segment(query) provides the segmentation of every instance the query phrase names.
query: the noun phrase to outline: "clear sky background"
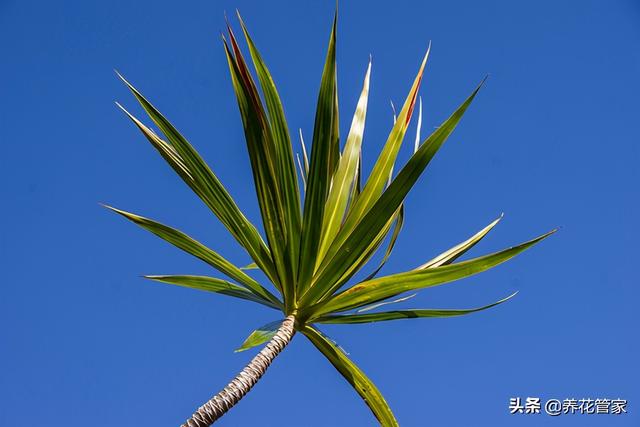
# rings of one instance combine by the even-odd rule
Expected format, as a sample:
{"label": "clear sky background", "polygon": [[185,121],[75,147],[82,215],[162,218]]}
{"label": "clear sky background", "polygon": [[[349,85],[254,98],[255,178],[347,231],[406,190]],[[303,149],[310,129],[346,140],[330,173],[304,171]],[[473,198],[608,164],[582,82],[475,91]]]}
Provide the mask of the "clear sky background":
{"label": "clear sky background", "polygon": [[[407,199],[407,223],[384,273],[412,268],[462,240],[504,212],[504,221],[472,253],[478,255],[523,241],[558,226],[562,231],[514,260],[480,276],[422,292],[405,306],[457,308],[486,304],[519,290],[517,298],[491,311],[460,318],[410,320],[367,325],[325,327],[381,389],[402,426],[639,426],[638,247],[640,132],[640,4],[635,1],[414,1],[372,2],[344,0],[340,5],[338,56],[342,133],[347,133],[370,53],[373,59],[369,112],[364,140],[365,171],[369,171],[392,125],[389,101],[402,102],[430,39],[433,46],[422,89],[425,133],[441,123],[488,72],[490,79],[458,128]],[[319,81],[334,7],[334,2],[259,1],[51,1],[1,0],[0,142],[2,296],[0,302],[0,425],[87,426],[176,426],[239,371],[253,354],[232,352],[252,329],[278,317],[273,311],[222,296],[152,283],[138,277],[142,274],[215,274],[206,266],[97,205],[102,201],[180,227],[242,266],[250,260],[204,206],[172,172],[112,102],[118,100],[142,117],[142,112],[112,71],[117,68],[149,97],[200,150],[252,221],[260,222],[242,130],[219,37],[227,13],[240,8],[278,84],[292,133],[301,128],[310,138]],[[298,335],[253,391],[219,423],[223,426],[375,426],[376,422],[360,398],[304,337]],[[510,396],[553,398],[627,398],[629,414],[621,416],[510,416],[507,409]],[[411,152],[412,136],[399,155],[403,163]]]}

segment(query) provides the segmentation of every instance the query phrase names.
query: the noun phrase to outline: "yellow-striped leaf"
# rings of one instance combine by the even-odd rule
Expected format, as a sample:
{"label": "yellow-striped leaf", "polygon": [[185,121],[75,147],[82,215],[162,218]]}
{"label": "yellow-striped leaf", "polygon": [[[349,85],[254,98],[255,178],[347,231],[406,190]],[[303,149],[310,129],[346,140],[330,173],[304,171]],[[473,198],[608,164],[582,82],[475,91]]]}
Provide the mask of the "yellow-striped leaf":
{"label": "yellow-striped leaf", "polygon": [[388,311],[384,312],[360,314],[330,315],[324,316],[316,320],[317,323],[338,324],[356,324],[377,322],[393,320],[419,318],[436,318],[460,316],[485,310],[494,307],[507,301],[517,294],[517,292],[492,304],[470,309],[411,309]]}
{"label": "yellow-striped leaf", "polygon": [[405,292],[440,285],[480,273],[504,262],[536,244],[556,231],[554,230],[534,239],[513,247],[488,255],[462,262],[423,270],[405,272],[382,277],[362,282],[336,295],[312,308],[312,319],[328,313],[340,312],[367,305],[390,298]]}

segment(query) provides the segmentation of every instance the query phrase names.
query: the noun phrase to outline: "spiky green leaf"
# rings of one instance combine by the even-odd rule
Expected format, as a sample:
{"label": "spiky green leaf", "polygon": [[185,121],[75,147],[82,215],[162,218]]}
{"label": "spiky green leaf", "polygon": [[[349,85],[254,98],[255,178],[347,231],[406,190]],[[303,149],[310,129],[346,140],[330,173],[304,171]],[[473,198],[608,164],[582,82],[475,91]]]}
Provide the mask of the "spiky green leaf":
{"label": "spiky green leaf", "polygon": [[[453,114],[434,132],[427,139],[413,155],[390,185],[354,229],[341,244],[340,237],[336,239],[327,253],[327,256],[314,277],[313,284],[302,300],[307,303],[317,301],[334,293],[345,283],[344,275],[361,255],[367,249],[399,207],[408,193],[438,150],[453,131],[480,89],[482,82]],[[336,253],[331,259],[327,259],[331,253]],[[339,236],[346,230],[342,229]]]}
{"label": "spiky green leaf", "polygon": [[373,310],[380,307],[400,303],[406,301],[417,296],[417,292],[409,295],[391,300],[388,300],[363,307],[357,310],[356,313],[361,313]]}
{"label": "spiky green leaf", "polygon": [[278,304],[278,299],[271,293],[256,281],[216,252],[205,246],[184,233],[175,229],[150,219],[109,206],[105,207],[119,214],[148,231],[195,257],[200,259],[218,270],[237,281],[251,291],[253,294],[273,303]]}
{"label": "spiky green leaf", "polygon": [[509,296],[491,304],[480,307],[469,309],[412,309],[388,311],[384,312],[360,314],[326,315],[314,321],[318,323],[339,324],[356,324],[377,322],[393,320],[417,318],[451,317],[464,315],[485,310],[506,302],[517,294],[517,292]]}
{"label": "spiky green leaf", "polygon": [[312,309],[313,318],[329,313],[340,312],[374,303],[409,291],[440,285],[470,276],[489,269],[502,263],[522,252],[544,239],[556,231],[554,230],[536,238],[516,246],[494,253],[462,262],[428,269],[400,273],[362,282],[334,296]]}
{"label": "spiky green leaf", "polygon": [[258,303],[277,310],[282,310],[282,304],[273,302],[257,296],[252,293],[245,288],[239,286],[225,280],[204,276],[178,275],[146,275],[145,278],[155,281],[190,288],[211,292],[218,293]]}
{"label": "spiky green leaf", "polygon": [[[118,74],[153,121],[160,129],[169,141],[171,150],[166,142],[164,145],[149,134],[150,130],[142,125],[136,118],[129,116],[156,148],[185,181],[213,212],[265,273],[270,278],[276,277],[270,252],[254,225],[248,221],[217,177],[191,145],[163,115],[133,86],[122,76]],[[169,159],[167,152],[172,152]]]}
{"label": "spiky green leaf", "polygon": [[284,209],[285,232],[287,233],[287,262],[291,263],[291,279],[297,275],[297,269],[299,242],[301,227],[301,215],[300,196],[289,132],[281,100],[272,77],[258,50],[249,34],[246,26],[238,13],[240,21],[258,77],[264,96],[269,117],[269,122],[272,132],[276,158],[276,169],[278,176],[278,185],[281,192]]}
{"label": "spiky green leaf", "polygon": [[246,65],[230,27],[229,32],[233,49],[233,54],[223,38],[223,43],[244,128],[246,143],[251,163],[256,193],[265,231],[275,266],[276,274],[272,279],[283,293],[286,301],[290,300],[291,288],[292,281],[291,276],[292,263],[287,261],[287,239],[286,224],[284,207],[282,202],[283,198],[277,182],[277,158],[270,127],[255,85]]}
{"label": "spiky green leaf", "polygon": [[451,263],[461,256],[477,244],[481,240],[496,226],[503,216],[502,215],[487,226],[463,242],[444,252],[436,257],[416,268],[415,270],[419,270],[437,267],[442,265],[446,265]]}
{"label": "spiky green leaf", "polygon": [[404,204],[402,204],[399,209],[398,213],[394,222],[394,227],[387,248],[383,257],[378,266],[371,274],[367,276],[365,280],[370,280],[374,278],[380,271],[384,266],[390,257],[400,232],[402,229],[404,222]]}
{"label": "spiky green leaf", "polygon": [[[379,231],[377,236],[352,264],[348,267],[340,278],[339,278],[334,286],[337,288],[348,281],[354,273],[361,270],[379,249],[389,233],[394,224],[398,225],[399,214],[402,212],[402,205],[395,215],[390,218],[382,230]],[[389,257],[385,254],[379,266],[380,270],[386,261],[385,257]],[[389,243],[393,245],[395,244],[394,238],[397,238],[397,234],[391,238]],[[400,229],[394,227],[394,234]],[[375,270],[373,276],[378,273]]]}
{"label": "spiky green leaf", "polygon": [[323,257],[330,244],[338,232],[344,217],[349,199],[358,171],[358,166],[365,123],[368,97],[371,66],[370,61],[365,76],[362,91],[355,111],[346,143],[330,188],[325,208],[322,226],[321,242],[318,251],[317,265]]}
{"label": "spiky green leaf", "polygon": [[400,114],[393,127],[379,157],[374,166],[372,171],[356,201],[352,205],[338,235],[326,252],[327,256],[324,260],[329,259],[339,251],[341,245],[381,195],[390,176],[412,115],[427,59],[428,59],[430,49],[428,49],[406,99]]}
{"label": "spiky green leaf", "polygon": [[312,277],[317,256],[318,248],[322,232],[322,224],[326,200],[330,186],[332,174],[332,153],[335,148],[335,130],[334,125],[337,117],[336,106],[336,75],[335,50],[337,15],[333,23],[327,54],[322,76],[316,111],[311,156],[305,197],[298,280],[298,286],[303,290]]}

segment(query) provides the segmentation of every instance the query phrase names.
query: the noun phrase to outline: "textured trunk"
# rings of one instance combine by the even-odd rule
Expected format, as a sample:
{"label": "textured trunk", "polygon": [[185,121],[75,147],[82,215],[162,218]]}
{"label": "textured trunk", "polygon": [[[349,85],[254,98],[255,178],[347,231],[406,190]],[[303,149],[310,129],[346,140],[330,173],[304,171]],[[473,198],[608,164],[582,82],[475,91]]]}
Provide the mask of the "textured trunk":
{"label": "textured trunk", "polygon": [[262,376],[275,358],[290,341],[295,333],[294,326],[295,317],[290,314],[284,321],[274,336],[266,345],[250,362],[226,387],[197,410],[181,427],[206,427],[210,425],[223,415],[241,399],[255,384]]}

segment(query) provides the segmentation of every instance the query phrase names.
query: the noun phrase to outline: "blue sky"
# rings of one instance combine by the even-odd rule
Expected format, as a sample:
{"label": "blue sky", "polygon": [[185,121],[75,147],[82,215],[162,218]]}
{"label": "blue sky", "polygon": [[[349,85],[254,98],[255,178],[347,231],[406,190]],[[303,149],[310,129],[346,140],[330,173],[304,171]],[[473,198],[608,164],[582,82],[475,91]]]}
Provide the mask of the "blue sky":
{"label": "blue sky", "polygon": [[[639,178],[640,5],[633,1],[444,2],[399,0],[392,2],[343,1],[340,5],[338,56],[342,133],[347,131],[370,53],[374,57],[363,163],[368,171],[391,126],[389,100],[402,101],[429,41],[434,44],[422,88],[425,132],[439,124],[488,72],[490,79],[458,128],[410,194],[404,231],[384,272],[389,273],[414,267],[472,234],[504,211],[505,219],[472,253],[477,255],[517,243],[558,226],[562,231],[513,261],[474,278],[422,292],[405,305],[417,307],[471,307],[491,302],[519,290],[517,298],[495,309],[467,317],[325,327],[381,389],[402,426],[444,425],[449,426],[629,426],[638,424],[640,346],[637,339]],[[112,103],[117,100],[141,116],[138,106],[112,72],[116,67],[148,96],[198,148],[251,219],[259,220],[240,122],[219,37],[227,13],[239,7],[278,84],[291,130],[311,135],[315,102],[334,2],[164,1],[57,2],[4,0],[0,2],[0,37],[3,41],[0,114],[2,198],[0,248],[3,281],[0,302],[0,425],[14,425],[28,420],[42,425],[91,426],[176,425],[229,380],[251,356],[232,352],[252,329],[276,318],[270,310],[220,296],[145,282],[140,274],[208,274],[209,268],[98,206],[102,201],[155,218],[189,232],[240,265],[250,261],[200,201],[180,182]],[[304,338],[298,335],[255,389],[219,423],[223,426],[374,426],[376,422],[354,391]],[[510,416],[507,409],[509,397],[629,399],[629,414],[621,416]],[[410,156],[410,142],[399,155],[403,163]]]}

